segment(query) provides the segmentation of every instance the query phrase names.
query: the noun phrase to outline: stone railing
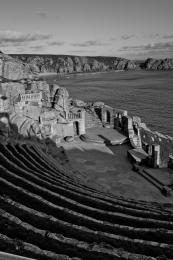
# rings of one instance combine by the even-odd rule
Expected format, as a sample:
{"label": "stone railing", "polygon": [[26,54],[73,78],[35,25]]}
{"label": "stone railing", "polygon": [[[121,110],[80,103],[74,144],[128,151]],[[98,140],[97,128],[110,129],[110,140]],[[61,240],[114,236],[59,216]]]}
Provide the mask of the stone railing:
{"label": "stone railing", "polygon": [[82,117],[82,113],[80,112],[75,113],[71,112],[69,112],[68,115],[68,120],[70,120],[81,119]]}
{"label": "stone railing", "polygon": [[123,116],[127,116],[128,113],[127,110],[120,109],[114,108],[113,107],[113,112],[115,117],[121,116],[122,117]]}
{"label": "stone railing", "polygon": [[22,94],[20,95],[21,101],[21,102],[30,101],[28,102],[32,101],[41,102],[42,98],[42,93],[40,92],[38,93],[34,93]]}

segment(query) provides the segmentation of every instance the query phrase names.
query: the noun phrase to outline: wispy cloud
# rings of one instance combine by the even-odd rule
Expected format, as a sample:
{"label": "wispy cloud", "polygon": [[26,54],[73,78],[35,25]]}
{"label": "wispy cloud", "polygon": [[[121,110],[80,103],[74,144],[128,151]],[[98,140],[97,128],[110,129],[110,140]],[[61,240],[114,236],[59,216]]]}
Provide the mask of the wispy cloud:
{"label": "wispy cloud", "polygon": [[157,43],[141,45],[131,46],[124,46],[118,50],[121,52],[121,56],[129,57],[130,58],[146,58],[151,57],[159,59],[160,58],[173,57],[173,42],[157,42]]}
{"label": "wispy cloud", "polygon": [[26,33],[11,31],[0,31],[0,44],[16,44],[20,45],[21,43],[32,42],[39,40],[47,40],[51,38],[53,36],[49,34],[35,33]]}
{"label": "wispy cloud", "polygon": [[125,34],[123,35],[119,36],[121,37],[113,37],[110,39],[111,41],[124,40],[128,40],[134,38],[136,38],[136,35],[132,34]]}
{"label": "wispy cloud", "polygon": [[157,42],[159,43],[149,44],[144,45],[128,46],[122,46],[124,47],[120,48],[120,51],[148,51],[155,50],[153,51],[158,50],[167,50],[172,51],[173,49],[173,42]]}
{"label": "wispy cloud", "polygon": [[45,46],[46,45],[33,45],[35,46],[31,46],[28,48],[34,51],[38,51],[42,50]]}
{"label": "wispy cloud", "polygon": [[77,47],[84,47],[99,46],[103,46],[106,44],[104,43],[99,41],[93,40],[88,40],[90,41],[86,41],[82,43],[72,43],[72,46]]}
{"label": "wispy cloud", "polygon": [[38,11],[37,14],[40,18],[45,19],[48,17],[48,13],[44,11]]}
{"label": "wispy cloud", "polygon": [[117,37],[113,37],[109,39],[112,41],[115,41],[119,39]]}
{"label": "wispy cloud", "polygon": [[123,40],[128,40],[134,38],[136,36],[133,34],[129,35],[122,35],[121,38]]}
{"label": "wispy cloud", "polygon": [[173,39],[173,34],[166,34],[168,35],[163,35],[162,38],[165,39]]}
{"label": "wispy cloud", "polygon": [[78,54],[83,53],[94,53],[97,51],[95,50],[91,50],[87,51],[89,50],[80,49],[78,50],[69,50],[68,53],[74,53]]}
{"label": "wispy cloud", "polygon": [[159,38],[160,39],[173,39],[173,34],[166,34],[162,35],[164,34],[155,33],[151,33],[150,35],[149,33],[149,38],[154,39],[158,38],[157,39]]}
{"label": "wispy cloud", "polygon": [[52,42],[47,42],[47,45],[52,46],[61,46],[65,44],[65,42],[61,41],[50,41]]}
{"label": "wispy cloud", "polygon": [[147,38],[153,39],[158,38],[160,38],[162,36],[158,33],[150,33],[149,36],[147,34]]}

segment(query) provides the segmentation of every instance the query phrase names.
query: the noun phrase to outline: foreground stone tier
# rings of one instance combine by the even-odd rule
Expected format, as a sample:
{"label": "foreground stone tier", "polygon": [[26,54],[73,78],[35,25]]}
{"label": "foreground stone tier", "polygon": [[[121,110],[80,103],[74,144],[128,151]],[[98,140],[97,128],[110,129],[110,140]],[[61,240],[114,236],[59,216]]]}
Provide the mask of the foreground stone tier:
{"label": "foreground stone tier", "polygon": [[69,167],[60,160],[55,161],[51,156],[45,153],[37,145],[15,144],[9,143],[5,145],[0,143],[0,212],[1,216],[0,221],[0,250],[38,259],[144,259],[149,260],[160,259],[159,257],[164,256],[164,259],[172,259],[173,251],[173,214],[168,211],[163,210],[161,204],[130,200],[122,197],[116,197],[110,194],[106,194],[85,185],[82,179],[78,179],[79,174]]}

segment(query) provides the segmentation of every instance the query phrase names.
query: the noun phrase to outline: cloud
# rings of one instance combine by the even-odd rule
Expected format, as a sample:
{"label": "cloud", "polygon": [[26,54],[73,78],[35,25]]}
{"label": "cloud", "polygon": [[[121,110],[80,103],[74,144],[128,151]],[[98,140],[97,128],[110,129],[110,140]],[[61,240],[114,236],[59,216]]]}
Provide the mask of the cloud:
{"label": "cloud", "polygon": [[162,38],[165,39],[173,39],[173,34],[169,34],[171,35],[163,35]]}
{"label": "cloud", "polygon": [[109,39],[112,41],[115,41],[119,39],[114,37]]}
{"label": "cloud", "polygon": [[68,53],[94,53],[97,51],[95,50],[88,50],[90,51],[86,50],[80,49],[78,50],[69,50]]}
{"label": "cloud", "polygon": [[35,46],[30,46],[29,49],[33,51],[38,51],[42,50],[45,46],[46,45],[33,45]]}
{"label": "cloud", "polygon": [[155,39],[153,38],[167,39],[173,39],[173,34],[168,34],[162,35],[158,33],[151,33],[149,36],[149,38]]}
{"label": "cloud", "polygon": [[118,50],[121,51],[121,56],[135,57],[139,58],[138,57],[144,58],[151,57],[158,58],[173,57],[173,42],[157,42],[157,43],[141,45],[131,46],[124,46]]}
{"label": "cloud", "polygon": [[110,39],[111,41],[124,40],[129,40],[130,39],[135,38],[137,37],[133,34],[127,35],[129,34],[125,34],[119,37],[113,37]]}
{"label": "cloud", "polygon": [[121,38],[123,40],[128,40],[134,38],[136,36],[133,34],[129,35],[122,35]]}
{"label": "cloud", "polygon": [[151,33],[149,36],[149,38],[154,39],[154,38],[167,39],[173,39],[173,34],[168,34],[162,35],[158,33]]}
{"label": "cloud", "polygon": [[53,41],[51,42],[47,42],[47,45],[52,46],[61,46],[65,44],[63,41]]}
{"label": "cloud", "polygon": [[37,15],[43,19],[46,19],[48,17],[48,13],[43,11],[39,11],[38,10]]}
{"label": "cloud", "polygon": [[173,50],[173,42],[157,42],[159,43],[149,44],[144,45],[130,46],[124,46],[119,50],[122,51],[143,51],[160,50],[171,50],[169,51]]}
{"label": "cloud", "polygon": [[73,43],[72,46],[77,47],[84,47],[99,46],[104,46],[105,44],[101,42],[94,40],[88,40],[90,41],[86,41],[82,43]]}
{"label": "cloud", "polygon": [[149,38],[153,39],[154,38],[160,38],[161,37],[159,33],[151,33],[150,35],[149,33]]}
{"label": "cloud", "polygon": [[49,39],[53,36],[49,34],[35,33],[26,33],[11,31],[0,31],[0,44],[15,45],[20,45],[21,43],[32,42],[39,40],[44,40]]}

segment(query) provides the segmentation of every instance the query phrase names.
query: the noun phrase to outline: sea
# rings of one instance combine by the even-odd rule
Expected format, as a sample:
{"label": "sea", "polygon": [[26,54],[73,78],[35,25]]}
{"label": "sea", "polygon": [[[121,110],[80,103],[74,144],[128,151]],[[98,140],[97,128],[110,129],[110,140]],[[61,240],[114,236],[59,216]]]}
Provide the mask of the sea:
{"label": "sea", "polygon": [[96,73],[89,73],[69,74],[63,77],[52,75],[46,76],[46,80],[50,83],[56,83],[62,87],[66,87],[69,92],[71,98],[87,101],[102,101],[113,107],[121,109],[128,110],[129,115],[139,116],[147,125],[151,130],[172,136],[173,136],[173,71],[142,71],[116,71]]}

